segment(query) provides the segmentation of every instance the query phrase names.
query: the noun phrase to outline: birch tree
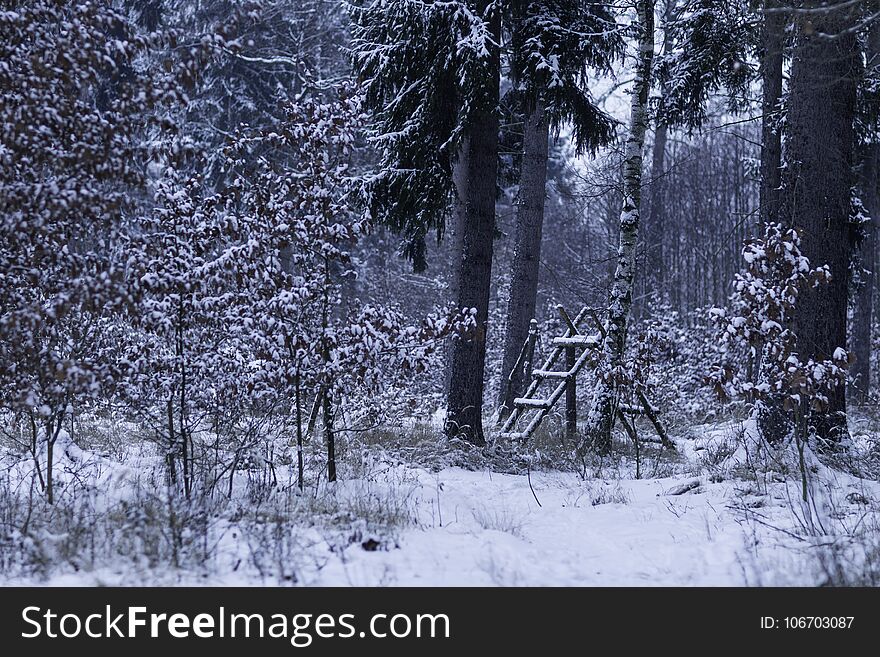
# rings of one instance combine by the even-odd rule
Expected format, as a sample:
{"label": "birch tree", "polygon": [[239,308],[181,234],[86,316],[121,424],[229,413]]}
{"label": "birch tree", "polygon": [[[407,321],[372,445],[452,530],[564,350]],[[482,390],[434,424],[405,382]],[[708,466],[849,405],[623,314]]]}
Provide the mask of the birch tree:
{"label": "birch tree", "polygon": [[639,231],[641,196],[643,149],[647,122],[647,108],[654,51],[654,0],[638,0],[637,5],[637,17],[635,25],[638,35],[638,48],[634,81],[631,93],[630,117],[623,168],[623,187],[624,201],[620,216],[619,245],[602,346],[602,357],[587,423],[586,433],[579,449],[581,454],[590,447],[602,453],[610,451],[612,430],[616,401],[615,370],[621,367],[625,349],[627,325],[631,309],[635,268],[636,247]]}

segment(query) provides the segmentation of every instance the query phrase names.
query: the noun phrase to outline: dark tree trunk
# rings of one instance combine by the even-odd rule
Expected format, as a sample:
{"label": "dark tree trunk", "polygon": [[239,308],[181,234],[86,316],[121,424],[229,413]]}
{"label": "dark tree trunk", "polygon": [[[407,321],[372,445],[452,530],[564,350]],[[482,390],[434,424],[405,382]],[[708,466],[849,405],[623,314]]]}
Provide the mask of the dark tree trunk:
{"label": "dark tree trunk", "polygon": [[[860,284],[856,292],[851,332],[853,353],[855,360],[851,376],[855,401],[861,405],[867,403],[871,388],[871,354],[874,307],[873,300],[876,281],[877,252],[877,232],[880,225],[880,153],[880,143],[868,143],[863,150],[860,183],[863,201],[871,220],[864,228],[864,238],[860,246],[859,263],[861,267]],[[880,64],[880,24],[875,20],[869,30],[866,46],[866,71],[875,74]],[[876,10],[878,3],[872,4],[872,10]]]}
{"label": "dark tree trunk", "polygon": [[333,418],[332,395],[328,386],[323,397],[323,416],[324,428],[327,450],[327,464],[328,482],[334,482],[337,480],[336,457],[335,434]]}
{"label": "dark tree trunk", "polygon": [[[478,445],[485,444],[482,422],[484,375],[495,218],[499,121],[497,109],[500,72],[500,52],[494,47],[491,56],[492,78],[486,89],[485,108],[475,111],[460,150],[458,164],[464,176],[459,192],[463,206],[460,225],[462,242],[458,265],[456,307],[476,309],[476,331],[468,338],[454,338],[450,350],[450,376],[447,401],[446,433],[450,436],[459,436]],[[491,28],[496,37],[496,42],[500,40],[500,12],[494,11]],[[480,0],[477,8],[484,12],[489,4],[489,0]]]}
{"label": "dark tree trunk", "polygon": [[[852,247],[850,223],[856,93],[861,63],[855,32],[846,30],[854,24],[854,8],[798,15],[796,25],[796,40],[791,71],[786,148],[787,164],[783,199],[786,222],[803,230],[802,251],[813,267],[828,265],[832,276],[830,283],[800,294],[793,325],[797,336],[797,351],[801,359],[830,359],[837,348],[847,346],[846,333],[849,269]],[[828,409],[814,413],[812,423],[818,437],[824,441],[837,442],[847,434],[845,385],[839,385],[829,396]],[[805,3],[808,7],[818,6],[818,0]]]}
{"label": "dark tree trunk", "polygon": [[[666,258],[664,254],[664,235],[666,228],[666,211],[664,194],[665,186],[664,176],[668,135],[668,126],[662,118],[658,118],[654,133],[654,140],[652,148],[652,162],[650,188],[644,222],[645,228],[646,268],[645,277],[645,305],[658,301],[669,300],[666,288]],[[671,25],[675,16],[675,0],[666,0],[663,18],[664,27],[663,52],[668,54],[672,48],[672,34]],[[668,93],[668,86],[665,79],[661,85],[660,96],[661,106]]]}
{"label": "dark tree trunk", "polygon": [[778,113],[783,83],[783,64],[785,37],[784,30],[789,17],[786,13],[771,10],[780,8],[779,0],[766,0],[764,17],[762,29],[762,54],[760,63],[762,82],[762,143],[760,165],[760,224],[764,225],[777,219],[781,184],[781,135],[778,129]]}
{"label": "dark tree trunk", "polygon": [[[467,161],[459,155],[453,166],[453,180],[455,192],[455,197],[451,219],[452,223],[449,237],[450,253],[455,257],[460,258],[463,251],[463,230],[466,224],[465,217],[466,205],[464,201],[467,191]],[[448,292],[450,300],[457,300],[459,296],[459,280],[461,273],[461,268],[460,264],[453,268],[449,278]],[[454,340],[448,342],[446,351],[445,388],[449,390],[452,377],[452,368]]]}
{"label": "dark tree trunk", "polygon": [[651,183],[649,201],[649,210],[646,220],[646,232],[647,265],[646,280],[646,303],[652,299],[657,300],[658,295],[666,296],[665,285],[665,275],[666,259],[664,255],[665,210],[663,197],[664,187],[663,173],[665,168],[665,160],[668,131],[668,126],[664,123],[659,123],[655,130],[652,157]]}
{"label": "dark tree trunk", "polygon": [[[762,53],[760,62],[762,82],[762,118],[761,125],[762,139],[760,160],[759,215],[759,234],[763,233],[763,226],[779,220],[779,207],[781,191],[781,166],[782,142],[778,119],[779,103],[782,95],[785,36],[784,30],[790,15],[776,10],[782,6],[779,0],[765,0],[764,6],[765,10],[762,28]],[[789,417],[783,408],[782,395],[772,395],[768,402],[758,405],[757,422],[763,436],[770,442],[776,442],[784,437],[790,429]],[[759,357],[755,365],[760,366]]]}
{"label": "dark tree trunk", "polygon": [[[566,387],[565,414],[566,424],[565,437],[572,442],[576,440],[578,427],[577,418],[577,388],[575,379],[572,378],[567,381]],[[574,369],[576,362],[575,347],[567,347],[565,356],[566,370],[570,372]]]}
{"label": "dark tree trunk", "polygon": [[871,388],[871,370],[870,366],[872,338],[873,302],[876,264],[876,241],[878,221],[880,214],[880,194],[878,188],[878,166],[880,166],[880,144],[870,144],[865,149],[861,174],[862,198],[871,219],[870,223],[864,227],[864,237],[860,245],[858,263],[861,268],[858,287],[855,294],[851,333],[853,354],[855,359],[851,372],[853,399],[860,405],[866,404]]}
{"label": "dark tree trunk", "polygon": [[296,425],[297,464],[297,477],[298,487],[302,493],[304,489],[304,466],[303,443],[301,408],[301,383],[300,374],[297,372],[295,376],[295,403],[296,407],[295,411]]}
{"label": "dark tree trunk", "polygon": [[523,382],[531,374],[521,369],[510,378],[511,373],[517,361],[529,331],[530,320],[535,316],[546,187],[549,129],[542,104],[538,101],[524,119],[523,159],[521,167],[515,234],[515,242],[507,316],[499,404],[503,418],[513,409],[513,400],[521,393]]}

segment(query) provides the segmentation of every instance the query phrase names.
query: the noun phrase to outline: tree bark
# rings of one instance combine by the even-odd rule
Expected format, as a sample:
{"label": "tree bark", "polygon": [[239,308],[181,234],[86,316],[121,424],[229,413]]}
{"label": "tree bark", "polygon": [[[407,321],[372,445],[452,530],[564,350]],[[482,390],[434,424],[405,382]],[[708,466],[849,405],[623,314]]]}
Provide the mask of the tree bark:
{"label": "tree bark", "polygon": [[327,464],[328,482],[334,482],[337,480],[336,457],[335,432],[333,421],[332,395],[328,386],[323,395],[323,417],[325,437],[327,449]]}
{"label": "tree bark", "polygon": [[[873,143],[866,144],[863,151],[860,181],[863,202],[870,217],[870,223],[864,227],[864,237],[861,243],[858,261],[862,270],[854,304],[852,331],[852,349],[855,361],[851,375],[855,402],[861,405],[867,403],[871,389],[871,355],[874,308],[874,291],[876,283],[877,251],[877,232],[880,225],[880,144],[875,136]],[[875,74],[880,64],[880,24],[875,20],[869,29],[866,45],[866,74]],[[878,10],[880,3],[874,1],[871,10]]]}
{"label": "tree bark", "polygon": [[[654,133],[654,141],[652,147],[652,162],[649,200],[645,219],[646,247],[645,303],[668,300],[666,288],[666,260],[664,252],[665,215],[666,211],[664,195],[665,185],[664,175],[668,134],[668,126],[662,118],[658,118]],[[666,0],[663,19],[664,26],[663,49],[664,53],[669,53],[672,48],[672,34],[671,25],[675,15],[675,0]],[[661,84],[660,96],[661,110],[664,98],[668,95],[668,85],[665,80]]]}
{"label": "tree bark", "polygon": [[623,177],[624,202],[620,217],[619,243],[616,268],[609,303],[606,333],[602,347],[603,357],[587,423],[584,440],[578,450],[582,453],[590,446],[602,454],[611,450],[611,435],[617,399],[614,371],[623,361],[627,327],[632,301],[636,250],[640,217],[643,151],[647,120],[647,104],[650,87],[654,45],[654,0],[639,0],[637,4],[639,39],[639,49],[631,100],[631,114],[625,153]]}
{"label": "tree bark", "polygon": [[[759,203],[758,234],[763,234],[764,227],[769,223],[778,221],[781,189],[782,140],[778,120],[779,105],[782,93],[785,37],[784,30],[790,15],[776,10],[782,7],[780,0],[765,0],[762,28],[762,51],[760,63],[762,82],[762,102]],[[768,402],[759,404],[757,412],[757,423],[762,434],[769,442],[776,442],[782,439],[791,427],[788,415],[783,408],[783,395],[772,393]],[[760,367],[761,360],[758,356],[755,365]]]}
{"label": "tree bark", "polygon": [[[652,158],[651,180],[649,210],[646,223],[646,231],[647,235],[646,246],[647,250],[646,301],[654,300],[659,301],[666,296],[664,244],[665,220],[665,210],[663,196],[664,187],[663,174],[665,167],[665,161],[668,127],[665,123],[659,123],[655,128]],[[663,295],[659,300],[657,295]]]}
{"label": "tree bark", "polygon": [[[458,162],[464,177],[459,193],[463,208],[461,219],[461,247],[458,264],[456,307],[476,309],[476,331],[467,338],[454,338],[450,350],[450,378],[448,386],[446,432],[449,437],[460,437],[478,445],[485,444],[482,422],[483,391],[494,232],[499,129],[498,104],[500,74],[500,51],[494,46],[490,55],[491,78],[487,86],[484,107],[475,111],[460,150]],[[500,12],[495,10],[490,20],[496,43],[500,42]],[[483,14],[490,4],[489,0],[480,0],[476,6]]]}
{"label": "tree bark", "polygon": [[872,329],[874,309],[873,302],[877,263],[876,252],[876,240],[878,221],[880,214],[880,194],[878,188],[878,167],[880,167],[880,144],[868,144],[865,149],[861,173],[862,198],[872,221],[863,227],[864,237],[860,245],[858,263],[861,268],[859,286],[855,293],[851,335],[852,339],[852,350],[855,360],[851,372],[853,399],[859,406],[867,403],[871,389],[871,359]]}
{"label": "tree bark", "polygon": [[[565,434],[567,440],[574,442],[577,436],[577,390],[575,378],[571,378],[566,382],[565,417],[566,423]],[[575,367],[576,361],[575,347],[567,347],[565,355],[566,370],[570,371]]]}
{"label": "tree bark", "polygon": [[760,184],[759,221],[762,226],[777,220],[781,183],[781,134],[777,128],[779,103],[782,95],[784,50],[785,38],[784,29],[789,18],[787,14],[772,10],[780,8],[780,2],[776,0],[766,0],[764,18],[762,28],[762,54],[760,63],[762,82],[762,119],[761,123],[762,139],[760,166]]}
{"label": "tree bark", "polygon": [[[786,223],[802,229],[802,251],[814,267],[828,264],[832,278],[831,282],[800,294],[794,316],[798,355],[802,359],[830,359],[837,348],[847,346],[846,333],[849,269],[852,246],[850,221],[853,175],[854,133],[853,126],[856,108],[856,92],[861,66],[860,54],[855,33],[847,30],[855,23],[855,8],[850,7],[797,15],[796,20],[796,42],[791,70],[786,148],[787,159],[783,195]],[[847,435],[845,385],[839,385],[830,395],[827,409],[815,412],[811,419],[816,434],[824,444],[837,442]],[[818,0],[812,0],[804,5],[811,8],[820,6]]]}
{"label": "tree bark", "polygon": [[298,371],[295,375],[295,405],[297,460],[297,477],[298,487],[302,493],[304,489],[304,468],[303,439],[301,409],[301,379]]}
{"label": "tree bark", "polygon": [[528,379],[530,372],[520,371],[510,377],[528,335],[530,320],[535,316],[546,186],[549,139],[549,126],[542,104],[539,100],[525,116],[524,127],[523,158],[521,166],[518,203],[516,218],[515,241],[507,314],[499,405],[502,419],[513,410],[513,401],[521,392],[524,381]]}

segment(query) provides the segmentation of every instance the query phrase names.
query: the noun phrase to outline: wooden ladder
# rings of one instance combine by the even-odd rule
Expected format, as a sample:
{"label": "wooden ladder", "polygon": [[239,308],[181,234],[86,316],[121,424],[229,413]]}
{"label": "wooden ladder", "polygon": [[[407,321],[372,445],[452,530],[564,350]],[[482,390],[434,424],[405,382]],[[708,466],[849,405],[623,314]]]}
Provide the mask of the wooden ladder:
{"label": "wooden ladder", "polygon": [[[589,314],[597,319],[591,309],[583,308],[573,320],[568,315],[560,304],[557,308],[568,327],[565,335],[553,338],[554,348],[541,367],[531,372],[532,381],[523,397],[516,398],[513,403],[514,408],[504,421],[499,434],[502,438],[525,440],[530,437],[557,402],[571,388],[578,374],[589,360],[590,352],[601,347],[601,334],[593,335],[580,334],[578,327]],[[583,350],[575,359],[569,358],[565,370],[554,370],[555,362],[564,354],[573,354],[577,348]],[[544,381],[559,381],[548,397],[538,397],[538,391]],[[536,323],[533,323],[529,338],[530,345],[533,349]],[[515,430],[518,424],[524,417],[526,421],[523,431]],[[524,345],[524,354],[528,351]]]}
{"label": "wooden ladder", "polygon": [[[567,391],[567,433],[575,433],[576,421],[574,385],[577,376],[588,362],[592,351],[601,348],[606,333],[605,328],[593,310],[585,306],[573,321],[560,304],[556,306],[567,327],[565,335],[553,338],[553,350],[540,368],[531,371],[532,381],[524,396],[514,399],[512,412],[504,420],[499,435],[503,438],[525,441],[530,437],[557,402]],[[645,415],[653,426],[663,447],[676,449],[658,416],[658,411],[650,403],[643,391],[637,390],[636,395],[638,403],[634,405],[622,403],[618,405],[615,415],[631,438],[637,442],[634,426],[625,415]],[[537,322],[532,319],[529,335],[514,369],[521,367],[528,373],[537,336]],[[596,335],[584,335],[577,329],[587,316],[591,317],[598,330]],[[559,381],[548,397],[538,397],[538,391],[544,381]],[[554,365],[563,353],[567,356],[565,370],[553,370]],[[525,426],[520,432],[517,426],[525,417]],[[583,349],[579,356],[576,349]],[[500,411],[499,419],[504,417]]]}

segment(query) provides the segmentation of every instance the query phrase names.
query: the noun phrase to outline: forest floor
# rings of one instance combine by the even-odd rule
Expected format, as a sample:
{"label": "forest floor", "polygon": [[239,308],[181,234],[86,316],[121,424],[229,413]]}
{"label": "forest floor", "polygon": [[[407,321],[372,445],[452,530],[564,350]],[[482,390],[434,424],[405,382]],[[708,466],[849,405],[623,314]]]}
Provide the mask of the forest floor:
{"label": "forest floor", "polygon": [[[0,487],[0,580],[8,584],[89,585],[412,585],[417,586],[540,585],[607,586],[880,584],[880,482],[857,476],[850,465],[822,463],[807,450],[802,471],[795,447],[769,453],[751,438],[747,425],[731,424],[695,428],[676,440],[676,453],[643,452],[643,478],[635,479],[632,455],[589,464],[585,473],[531,469],[516,473],[493,472],[490,461],[458,467],[441,462],[425,467],[365,446],[347,479],[300,493],[290,485],[261,486],[252,473],[241,473],[233,495],[187,502],[162,493],[160,460],[151,455],[128,456],[125,463],[67,444],[59,469],[70,493],[50,509],[27,485],[26,462],[7,466]],[[874,448],[857,443],[852,450]]]}

